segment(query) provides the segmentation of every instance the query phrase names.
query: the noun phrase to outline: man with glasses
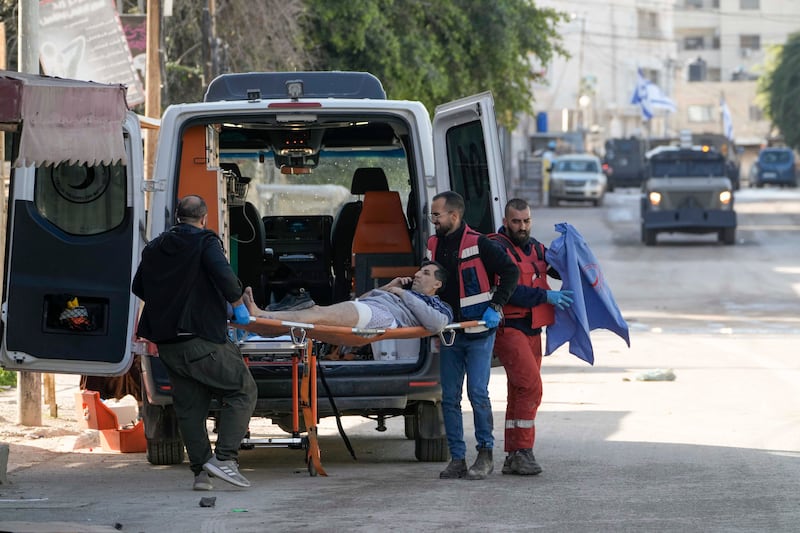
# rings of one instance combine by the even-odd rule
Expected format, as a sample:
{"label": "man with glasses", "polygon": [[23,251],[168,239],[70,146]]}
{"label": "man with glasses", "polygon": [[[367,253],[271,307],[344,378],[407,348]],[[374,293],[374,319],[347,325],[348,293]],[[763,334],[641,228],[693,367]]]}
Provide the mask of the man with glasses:
{"label": "man with glasses", "polygon": [[[440,474],[441,479],[483,479],[493,471],[492,449],[494,445],[492,409],[488,391],[495,332],[502,318],[502,308],[516,287],[519,275],[518,269],[502,247],[482,234],[470,228],[463,220],[465,206],[463,197],[454,191],[445,191],[434,196],[429,217],[437,233],[429,238],[426,256],[442,264],[452,282],[447,284],[441,294],[443,300],[453,308],[456,321],[485,320],[486,327],[466,330],[457,336],[451,346],[441,346],[440,361],[440,376],[442,387],[442,406],[451,462]],[[478,454],[474,463],[468,470],[466,464],[466,446],[463,434],[463,420],[461,408],[462,390],[465,374],[467,378],[468,397],[472,406]]]}

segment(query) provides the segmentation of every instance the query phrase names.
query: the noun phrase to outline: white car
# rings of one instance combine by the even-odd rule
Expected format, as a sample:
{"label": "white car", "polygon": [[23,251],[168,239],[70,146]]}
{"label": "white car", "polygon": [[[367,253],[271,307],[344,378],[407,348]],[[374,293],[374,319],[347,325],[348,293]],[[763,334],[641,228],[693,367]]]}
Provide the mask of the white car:
{"label": "white car", "polygon": [[570,154],[557,157],[553,160],[550,170],[549,195],[548,205],[552,207],[557,206],[560,200],[590,201],[596,206],[601,205],[607,188],[607,179],[602,170],[600,158],[590,154]]}

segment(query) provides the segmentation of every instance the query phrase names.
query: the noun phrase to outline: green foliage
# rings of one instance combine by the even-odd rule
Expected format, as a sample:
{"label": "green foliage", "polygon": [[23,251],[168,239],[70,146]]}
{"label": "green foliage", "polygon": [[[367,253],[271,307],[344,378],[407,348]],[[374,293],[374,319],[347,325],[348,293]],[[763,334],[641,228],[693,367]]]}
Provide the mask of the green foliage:
{"label": "green foliage", "polygon": [[[371,72],[381,80],[390,98],[420,100],[431,110],[444,102],[487,90],[493,93],[499,122],[513,128],[520,113],[532,113],[533,95],[530,83],[543,80],[542,71],[556,54],[567,56],[556,26],[566,19],[566,15],[549,8],[537,8],[532,0],[361,0],[354,2],[334,0],[263,0],[256,2],[221,0],[216,1],[215,32],[217,41],[213,43],[206,1],[174,0],[172,17],[164,17],[162,28],[164,70],[162,105],[201,100],[209,80],[221,72],[300,70],[351,70]],[[6,21],[9,64],[12,69],[16,52],[17,1],[0,0],[0,19]],[[137,11],[138,2],[123,0],[124,12]]]}
{"label": "green foliage", "polygon": [[416,0],[365,0],[358,2],[331,2],[327,0],[306,0],[309,7],[309,48],[317,51],[320,69],[368,71],[380,78],[390,98],[420,100],[431,110],[441,103],[471,94],[489,90],[494,94],[498,119],[505,126],[514,127],[519,112],[532,112],[533,95],[530,84],[543,78],[540,70],[557,54],[567,55],[555,26],[567,16],[550,9],[538,9],[528,0],[497,0],[491,3],[466,0],[439,2]]}
{"label": "green foliage", "polygon": [[764,111],[771,119],[774,125],[779,128],[784,138],[786,145],[795,149],[800,149],[800,108],[796,104],[800,99],[800,33],[791,34],[787,41],[777,52],[773,68],[768,68],[764,75],[759,82],[759,92],[764,98],[765,106]]}
{"label": "green foliage", "polygon": [[11,371],[3,369],[0,369],[0,386],[16,386],[17,382],[17,371]]}

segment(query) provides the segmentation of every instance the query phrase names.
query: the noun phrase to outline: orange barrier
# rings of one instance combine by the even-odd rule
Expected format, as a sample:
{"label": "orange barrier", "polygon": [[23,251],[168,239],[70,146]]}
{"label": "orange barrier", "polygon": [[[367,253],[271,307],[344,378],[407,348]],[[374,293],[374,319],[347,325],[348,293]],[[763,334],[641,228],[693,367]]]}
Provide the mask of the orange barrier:
{"label": "orange barrier", "polygon": [[105,405],[100,399],[99,392],[86,390],[75,394],[76,407],[80,407],[79,414],[83,412],[83,418],[79,425],[91,429],[98,429],[100,433],[100,440],[102,448],[107,451],[117,451],[127,453],[146,452],[146,440],[144,431],[143,420],[139,419],[132,428],[121,428],[116,413]]}

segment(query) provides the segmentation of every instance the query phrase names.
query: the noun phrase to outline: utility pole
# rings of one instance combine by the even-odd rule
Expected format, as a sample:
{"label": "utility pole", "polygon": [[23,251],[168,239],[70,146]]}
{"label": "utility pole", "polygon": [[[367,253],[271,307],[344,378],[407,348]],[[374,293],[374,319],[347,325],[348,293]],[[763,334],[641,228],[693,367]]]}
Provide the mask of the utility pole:
{"label": "utility pole", "polygon": [[[39,0],[20,0],[18,7],[18,71],[24,73],[39,74]],[[18,423],[27,426],[41,426],[42,422],[41,404],[42,398],[42,379],[40,373],[25,371],[20,371],[18,375],[17,393],[18,405]]]}
{"label": "utility pole", "polygon": [[582,131],[584,128],[584,119],[582,111],[581,101],[584,85],[583,80],[584,49],[586,16],[585,13],[580,17],[581,29],[580,34],[578,72],[576,94],[576,117],[575,126],[576,132],[580,134],[582,142],[585,147],[585,137]]}
{"label": "utility pole", "polygon": [[203,11],[203,48],[203,85],[207,87],[211,80],[220,73],[219,54],[216,29],[216,0],[207,0],[207,6]]}
{"label": "utility pole", "polygon": [[[145,92],[145,116],[150,118],[159,119],[161,115],[161,61],[160,56],[161,12],[160,0],[147,0],[146,25],[146,69]],[[154,179],[153,172],[158,136],[158,129],[148,129],[144,132],[146,136],[145,151],[145,179]]]}

